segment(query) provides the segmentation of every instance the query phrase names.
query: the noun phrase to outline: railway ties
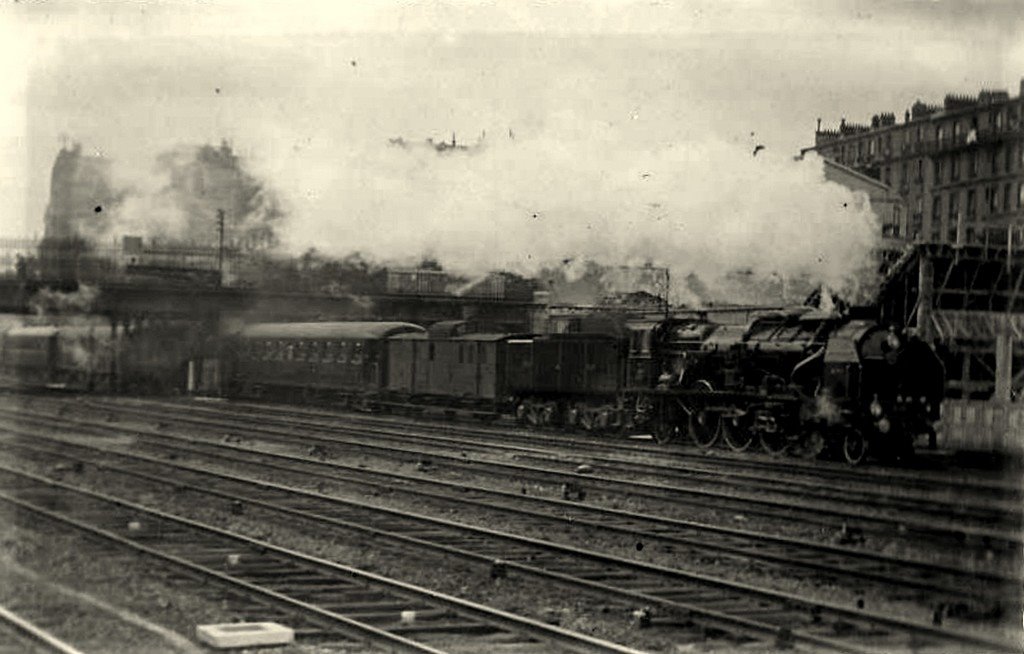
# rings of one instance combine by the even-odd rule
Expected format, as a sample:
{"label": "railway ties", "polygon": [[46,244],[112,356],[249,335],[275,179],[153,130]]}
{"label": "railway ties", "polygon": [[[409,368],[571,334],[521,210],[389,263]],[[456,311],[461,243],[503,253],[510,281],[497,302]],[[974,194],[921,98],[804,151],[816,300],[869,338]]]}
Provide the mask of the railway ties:
{"label": "railway ties", "polygon": [[[814,637],[816,625],[824,625],[821,629],[829,633],[852,634],[857,637],[887,638],[893,642],[908,643],[908,639],[898,624],[892,625],[888,636],[882,636],[883,629],[872,627],[849,631],[848,624],[856,624],[863,620],[871,620],[874,616],[852,612],[836,617],[797,598],[783,598],[774,606],[751,601],[749,594],[746,600],[733,594],[704,596],[708,606],[718,606],[725,610],[730,607],[738,614],[721,619],[752,624],[751,629],[760,628],[760,634],[790,631],[798,637],[802,629],[809,630],[806,635]],[[657,590],[662,587],[675,598],[681,597],[681,582],[664,582],[654,583],[634,575],[624,574],[613,575],[608,573],[614,568],[598,565],[575,565],[542,553],[528,559],[530,566],[549,570],[552,577],[561,575],[580,582],[589,581],[585,577],[603,578],[606,583],[580,584],[594,590],[601,586],[615,586],[622,597],[628,598],[636,605],[653,604],[667,615],[693,611],[713,621],[719,611],[711,611],[702,605],[688,606],[678,600],[666,599]],[[457,538],[458,542],[489,562],[504,555],[510,559],[506,565],[519,563],[524,555],[521,550],[513,551],[505,547],[487,547],[488,539],[480,536],[471,539]],[[443,531],[439,526],[431,527],[424,524],[417,526],[401,522],[415,531],[409,532],[395,528],[393,533],[415,533],[419,538],[441,544],[435,539]],[[333,510],[328,503],[318,504],[323,498],[308,498],[301,501],[306,509],[322,514]],[[923,641],[935,642],[950,636],[940,629],[922,636]],[[982,649],[976,647],[965,651],[999,651],[999,644],[985,643]],[[254,483],[247,482],[249,496],[267,497],[262,489],[257,492]],[[383,524],[375,519],[373,523],[379,528],[398,525],[390,519]],[[776,624],[786,616],[795,621],[792,625]],[[241,488],[245,486],[236,480],[231,485]],[[759,620],[750,619],[751,614],[761,616]],[[848,652],[854,646],[847,642],[845,646]],[[635,591],[637,587],[651,592],[646,593]],[[280,488],[272,494],[281,498]],[[444,521],[433,521],[433,525],[440,525]],[[775,615],[775,620],[762,617]],[[352,517],[345,508],[344,514]],[[703,597],[697,593],[691,597]],[[172,464],[163,461],[164,466]]]}
{"label": "railway ties", "polygon": [[[759,591],[751,595],[751,589],[728,584],[723,590],[714,587],[724,585],[715,580],[701,579],[647,566],[632,565],[606,557],[598,561],[589,562],[569,556],[563,547],[560,552],[538,551],[531,555],[523,549],[510,550],[507,546],[494,544],[489,549],[482,537],[468,539],[461,535],[452,538],[459,546],[470,549],[470,554],[492,561],[495,556],[504,556],[503,565],[520,571],[555,579],[592,591],[598,591],[633,603],[637,606],[650,605],[667,615],[690,615],[743,632],[757,633],[763,638],[766,633],[791,633],[792,637],[802,639],[840,651],[858,651],[855,646],[834,640],[824,640],[813,633],[801,633],[808,624],[814,625],[817,616],[829,625],[824,629],[842,632],[852,616],[858,621],[877,622],[879,616],[859,615],[850,611],[839,611],[841,617],[829,616],[830,611],[796,598],[781,597],[777,594]],[[863,633],[878,631],[860,629],[852,632],[843,632],[844,637],[859,636]],[[951,635],[937,631],[932,637],[947,638]],[[679,597],[693,600],[698,603],[680,602]],[[895,624],[896,632],[907,625]],[[774,620],[789,620],[779,625]],[[763,600],[754,600],[761,595]]]}
{"label": "railway ties", "polygon": [[[759,548],[761,557],[775,557],[776,560],[794,562],[798,558],[806,561],[805,565],[815,568],[822,569],[822,562],[818,557],[809,555],[805,552],[798,557],[791,557],[787,555],[787,550],[790,554],[795,550],[798,554],[801,550],[798,547],[794,550],[795,543],[790,543],[787,541],[782,541],[782,550],[769,544],[763,544]],[[250,482],[246,482],[239,487],[247,489],[247,493],[250,497],[261,498],[269,497],[272,495],[276,497],[286,497],[290,494],[294,497],[294,491],[290,491],[268,490],[263,487],[256,487]],[[424,525],[410,524],[406,524],[404,533],[431,540],[431,537],[436,536],[439,532],[435,529],[429,528]],[[336,517],[340,515],[350,516],[349,508],[340,508],[336,506],[317,504],[311,506],[316,509],[319,515],[332,515]],[[844,551],[841,550],[832,552],[833,548],[827,547],[823,549],[827,552],[831,552],[831,556],[839,556],[840,564],[833,571],[839,571],[843,570],[842,562],[845,557],[847,566],[850,563],[849,558]],[[389,519],[382,523],[378,520],[374,518],[374,523],[379,527],[386,529],[390,528],[394,530],[398,524],[393,519]],[[288,502],[288,505],[293,507],[300,506],[310,508],[308,502],[314,500],[308,499],[294,499]],[[708,542],[713,551],[722,551],[725,549],[722,542],[716,544]],[[501,549],[487,552],[491,556],[496,556],[505,550]],[[878,578],[891,579],[891,572],[888,572],[886,576],[880,573],[875,576]],[[968,589],[964,588],[955,593],[960,594]],[[892,562],[883,560],[881,561],[891,566]],[[824,571],[829,573],[829,568],[825,564]],[[927,568],[921,571],[926,578]],[[734,540],[740,536],[734,535],[729,538]],[[165,466],[170,464],[162,461],[160,465]],[[653,536],[649,533],[644,539],[648,539]],[[749,547],[740,552],[750,552]],[[909,586],[916,587],[912,582]],[[462,538],[461,542],[466,542]],[[757,556],[757,551],[753,553]],[[855,564],[860,563],[855,560]],[[926,584],[926,588],[931,586]],[[222,477],[221,482],[225,481]],[[919,585],[926,582],[920,582]]]}
{"label": "railway ties", "polygon": [[[635,479],[591,473],[585,477],[588,489],[616,493],[629,493],[636,497],[655,501],[678,500],[696,507],[727,510],[772,519],[778,519],[838,529],[845,522],[856,523],[865,532],[887,538],[895,533],[914,536],[931,542],[941,538],[952,547],[984,548],[994,551],[997,556],[1008,558],[1017,557],[1022,543],[1019,527],[996,529],[971,517],[955,524],[937,519],[934,510],[927,515],[891,515],[887,512],[866,511],[856,502],[835,504],[833,500],[807,494],[814,485],[799,483],[799,492],[786,503],[767,497],[762,487],[747,490],[741,495],[706,488],[691,482],[679,482],[669,486],[640,482]],[[201,407],[194,415],[173,417],[182,424],[197,424],[207,428],[244,429],[258,438],[285,443],[300,437],[328,448],[341,445],[401,460],[416,461],[425,458],[435,462],[489,474],[513,474],[525,479],[556,483],[578,483],[581,476],[567,473],[561,465],[540,467],[495,460],[467,461],[455,455],[440,452],[435,448],[463,447],[456,440],[446,436],[412,436],[396,430],[374,431],[345,427],[345,437],[326,427],[303,427],[303,434],[296,433],[294,427],[271,419],[252,424],[252,417],[224,417],[223,410]],[[128,408],[125,412],[143,417],[151,417],[152,413],[145,410]],[[429,442],[429,449],[409,446],[409,439]],[[396,439],[407,441],[398,445],[385,444]],[[737,483],[750,475],[741,475],[733,481]]]}
{"label": "railway ties", "polygon": [[14,508],[82,532],[95,539],[144,555],[232,596],[243,619],[274,620],[294,624],[299,635],[321,639],[370,642],[389,650],[437,653],[441,651],[489,651],[495,645],[513,645],[521,652],[587,651],[627,654],[633,650],[454,598],[351,568],[108,496],[5,467],[0,470],[0,500]]}

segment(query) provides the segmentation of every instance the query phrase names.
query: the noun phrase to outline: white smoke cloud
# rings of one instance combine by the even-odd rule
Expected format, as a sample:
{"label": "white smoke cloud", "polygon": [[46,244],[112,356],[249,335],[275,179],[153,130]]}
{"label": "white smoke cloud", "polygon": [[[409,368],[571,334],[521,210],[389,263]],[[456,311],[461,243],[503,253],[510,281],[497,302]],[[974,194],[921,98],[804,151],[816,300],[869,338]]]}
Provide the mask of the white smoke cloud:
{"label": "white smoke cloud", "polygon": [[[822,161],[814,156],[795,162],[791,156],[763,149],[754,155],[752,145],[711,138],[696,141],[644,145],[621,141],[614,129],[555,117],[539,137],[516,133],[514,139],[497,129],[468,152],[437,152],[430,148],[389,147],[387,143],[349,144],[337,154],[323,148],[299,149],[274,162],[274,171],[263,175],[284,193],[290,216],[283,231],[287,245],[297,252],[314,245],[321,251],[337,254],[359,251],[381,262],[413,263],[429,252],[448,268],[471,276],[502,268],[530,275],[571,258],[570,269],[589,259],[604,265],[668,265],[674,281],[695,273],[703,283],[716,286],[738,271],[759,280],[804,277],[842,292],[856,287],[880,230],[866,196],[824,180]],[[675,300],[694,300],[683,283],[673,284]]]}

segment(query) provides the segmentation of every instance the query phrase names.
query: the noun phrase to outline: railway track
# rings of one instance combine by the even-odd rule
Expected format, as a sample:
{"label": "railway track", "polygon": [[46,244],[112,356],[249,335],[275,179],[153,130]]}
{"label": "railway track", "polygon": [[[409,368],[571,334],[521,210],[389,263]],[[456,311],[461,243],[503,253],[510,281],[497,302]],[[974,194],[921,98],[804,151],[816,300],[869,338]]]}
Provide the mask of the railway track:
{"label": "railway track", "polygon": [[0,606],[0,654],[84,654],[80,650],[50,633],[46,625],[48,617],[29,607]]}
{"label": "railway track", "polygon": [[[843,481],[844,501],[868,503],[875,508],[912,511],[922,514],[985,523],[1010,519],[1021,520],[1021,484],[979,483],[968,478],[959,480],[952,489],[949,479],[938,480],[918,475],[905,475],[901,478],[889,473],[882,478],[840,465],[807,469],[806,465],[791,465],[775,460],[774,467],[762,468],[760,460],[752,466],[736,460],[693,461],[674,460],[670,463],[663,463],[664,450],[652,450],[640,460],[633,449],[620,446],[614,456],[602,456],[600,445],[593,453],[574,440],[567,443],[538,442],[537,438],[519,438],[509,431],[473,430],[425,424],[421,421],[413,424],[421,434],[408,434],[409,423],[393,423],[389,429],[376,424],[375,434],[387,436],[400,429],[397,435],[429,444],[481,452],[503,452],[522,460],[534,459],[542,463],[561,460],[567,446],[586,455],[589,462],[617,470],[633,479],[654,476],[660,481],[678,483],[699,483],[704,486],[723,488],[741,487],[754,492],[803,497],[823,497],[822,479],[826,474],[831,483]],[[293,409],[281,414],[276,410],[265,412],[249,404],[237,409],[228,403],[212,409],[213,415],[241,417],[248,420],[257,412],[263,424],[292,427],[297,426],[337,430],[337,421],[311,420]],[[200,412],[211,412],[211,407],[198,403]],[[345,416],[345,427],[351,427],[350,421]]]}
{"label": "railway track", "polygon": [[[705,451],[682,442],[666,446],[653,444],[649,439],[587,435],[574,432],[535,430],[511,424],[485,426],[434,420],[421,417],[414,422],[418,428],[445,435],[454,435],[487,440],[500,438],[502,443],[531,446],[566,445],[592,455],[609,455],[620,458],[656,457],[666,468],[685,469],[690,466],[724,472],[784,474],[798,478],[817,479],[825,472],[832,481],[860,486],[869,485],[877,491],[912,490],[940,495],[949,492],[951,484],[981,500],[1012,503],[1024,500],[1024,487],[1017,476],[980,470],[950,467],[950,456],[923,454],[916,460],[899,465],[875,465],[852,468],[842,463],[821,460],[807,461],[796,458],[779,458],[756,452],[738,456],[726,450]],[[322,408],[233,400],[229,402],[217,401],[218,406],[332,427],[338,420],[366,426],[402,427],[408,425],[409,418]],[[201,398],[188,403],[205,403]]]}
{"label": "railway track", "polygon": [[[271,510],[313,521],[318,525],[361,531],[416,546],[473,559],[498,569],[533,575],[652,607],[663,614],[704,621],[712,625],[761,638],[773,638],[781,645],[799,644],[820,651],[874,652],[919,651],[1014,651],[1012,645],[984,637],[960,633],[865,611],[832,605],[652,565],[648,565],[574,548],[378,507],[373,507],[284,486],[154,461],[136,464],[128,474],[159,484],[169,484],[196,492],[217,495],[230,502]],[[147,472],[138,466],[149,466]]]}
{"label": "railway track", "polygon": [[16,511],[59,524],[61,528],[79,531],[109,547],[125,548],[181,572],[226,589],[240,604],[239,614],[251,614],[255,620],[283,622],[294,626],[298,637],[348,646],[363,643],[384,651],[439,653],[444,652],[478,652],[510,646],[517,652],[636,653],[632,649],[308,555],[110,496],[0,465],[0,500]]}
{"label": "railway track", "polygon": [[[954,567],[800,539],[773,536],[751,530],[731,528],[585,505],[575,501],[546,498],[393,472],[375,471],[345,464],[280,453],[253,451],[246,447],[169,434],[147,434],[134,430],[131,437],[164,457],[220,461],[232,470],[242,465],[289,474],[311,481],[342,483],[362,492],[391,493],[395,490],[453,507],[505,512],[537,524],[550,523],[555,527],[576,526],[616,533],[641,543],[670,545],[691,550],[696,554],[733,557],[737,562],[753,560],[782,567],[802,575],[843,579],[850,583],[869,582],[927,594],[930,604],[963,602],[969,599],[991,611],[995,606],[1013,614],[1020,609],[1020,579],[1014,576]],[[109,452],[125,457],[132,456],[116,449],[52,439],[49,453],[82,456],[92,452]],[[38,450],[44,435],[20,432],[35,441],[31,445],[20,443],[14,447]]]}
{"label": "railway track", "polygon": [[[617,471],[618,461],[596,466],[586,477],[587,488],[659,501],[678,500],[692,506],[800,523],[835,530],[851,527],[887,538],[897,535],[904,539],[913,536],[923,542],[941,541],[965,551],[973,550],[983,557],[995,557],[1011,565],[1018,561],[1024,540],[1019,524],[1019,510],[992,527],[987,519],[973,518],[947,503],[928,508],[925,514],[915,513],[912,507],[878,509],[850,498],[845,489],[837,498],[834,485],[819,481],[815,489],[803,484],[787,493],[767,496],[762,480],[754,487],[743,488],[744,479],[736,479],[724,489],[708,489],[706,480],[663,484],[641,481]],[[150,421],[163,420],[210,429],[236,430],[247,437],[294,444],[298,439],[307,444],[352,448],[395,459],[410,461],[428,460],[434,463],[494,475],[559,484],[580,482],[580,475],[569,471],[565,453],[546,467],[479,458],[469,461],[450,453],[456,448],[483,451],[491,445],[434,436],[421,437],[394,429],[390,430],[322,426],[312,427],[277,424],[261,416],[223,418],[217,408],[189,406],[188,415],[182,415],[180,408],[155,402],[145,408],[121,408],[101,403],[94,407]],[[574,456],[574,462],[590,460]]]}

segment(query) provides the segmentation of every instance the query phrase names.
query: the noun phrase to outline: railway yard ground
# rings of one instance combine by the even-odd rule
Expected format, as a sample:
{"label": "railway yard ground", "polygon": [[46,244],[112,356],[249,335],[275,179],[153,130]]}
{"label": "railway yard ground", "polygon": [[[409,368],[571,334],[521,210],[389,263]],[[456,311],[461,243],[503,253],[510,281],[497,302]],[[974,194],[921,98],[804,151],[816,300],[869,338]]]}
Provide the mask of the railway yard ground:
{"label": "railway yard ground", "polygon": [[971,468],[945,453],[929,453],[909,465],[850,467],[840,463],[713,451],[620,438],[534,432],[506,424],[480,424],[258,403],[13,393],[0,395],[0,580],[0,639],[13,643],[0,651],[209,652],[196,637],[197,624],[272,621],[293,628],[296,642],[267,650],[285,652],[776,652],[1014,652],[1022,649],[1022,494],[1020,470],[1010,464]]}

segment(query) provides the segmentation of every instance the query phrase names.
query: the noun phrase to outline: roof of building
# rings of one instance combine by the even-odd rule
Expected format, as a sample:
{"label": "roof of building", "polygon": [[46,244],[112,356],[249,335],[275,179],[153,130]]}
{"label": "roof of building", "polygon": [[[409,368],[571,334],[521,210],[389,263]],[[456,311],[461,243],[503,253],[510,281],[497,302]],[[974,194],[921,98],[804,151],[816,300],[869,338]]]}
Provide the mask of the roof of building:
{"label": "roof of building", "polygon": [[884,183],[879,180],[864,174],[854,169],[829,159],[824,159],[825,166],[841,174],[850,176],[862,182],[875,187],[882,191],[888,192],[893,190],[891,186]]}
{"label": "roof of building", "polygon": [[329,339],[371,340],[383,338],[396,334],[408,332],[425,332],[423,328],[415,324],[402,322],[314,322],[312,323],[263,323],[246,326],[239,332],[240,336],[247,338]]}

